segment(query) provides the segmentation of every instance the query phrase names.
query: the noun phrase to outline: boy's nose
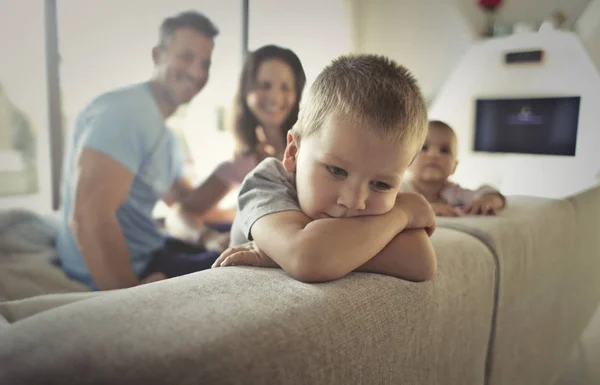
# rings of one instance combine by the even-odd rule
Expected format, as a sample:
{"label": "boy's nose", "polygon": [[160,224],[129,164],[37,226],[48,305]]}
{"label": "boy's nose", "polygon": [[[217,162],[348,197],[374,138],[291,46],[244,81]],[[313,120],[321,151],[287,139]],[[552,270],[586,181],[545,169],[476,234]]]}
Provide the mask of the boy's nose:
{"label": "boy's nose", "polygon": [[342,206],[351,211],[360,211],[365,210],[366,206],[366,202],[368,195],[368,189],[361,186],[357,187],[351,186],[352,187],[343,188],[339,195],[337,203]]}

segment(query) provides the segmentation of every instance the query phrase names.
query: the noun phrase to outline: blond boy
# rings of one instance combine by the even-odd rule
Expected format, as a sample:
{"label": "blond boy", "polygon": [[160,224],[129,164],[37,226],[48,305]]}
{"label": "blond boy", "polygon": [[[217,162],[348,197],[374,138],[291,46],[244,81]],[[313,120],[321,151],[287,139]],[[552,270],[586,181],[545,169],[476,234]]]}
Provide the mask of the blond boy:
{"label": "blond boy", "polygon": [[421,150],[410,167],[409,176],[402,182],[401,192],[416,192],[421,194],[430,202],[435,213],[439,216],[462,216],[468,214],[481,215],[494,215],[505,206],[505,197],[498,191],[490,186],[485,185],[475,190],[466,189],[449,180],[450,176],[454,173],[458,164],[457,155],[457,139],[454,130],[447,124],[439,120],[429,121],[427,138]]}
{"label": "blond boy", "polygon": [[403,174],[421,147],[427,133],[427,110],[417,83],[405,68],[382,56],[359,55],[340,57],[332,62],[316,79],[310,90],[309,100],[300,111],[298,122],[289,133],[283,161],[266,158],[243,182],[238,201],[239,210],[232,229],[232,246],[219,257],[213,267],[236,265],[280,267],[296,279],[306,282],[320,282],[338,279],[355,270],[379,273],[416,281],[430,280],[436,272],[436,257],[428,236],[435,230],[435,216],[426,200],[418,194],[398,194]]}

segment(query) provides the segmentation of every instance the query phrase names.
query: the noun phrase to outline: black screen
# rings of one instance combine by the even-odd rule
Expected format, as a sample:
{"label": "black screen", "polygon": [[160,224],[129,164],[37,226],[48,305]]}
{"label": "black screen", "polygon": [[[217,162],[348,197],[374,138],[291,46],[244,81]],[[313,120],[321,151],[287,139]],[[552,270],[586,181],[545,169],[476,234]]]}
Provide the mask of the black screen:
{"label": "black screen", "polygon": [[474,150],[484,152],[519,153],[574,156],[576,147],[580,97],[553,97],[551,98],[485,99],[476,99],[475,137]]}

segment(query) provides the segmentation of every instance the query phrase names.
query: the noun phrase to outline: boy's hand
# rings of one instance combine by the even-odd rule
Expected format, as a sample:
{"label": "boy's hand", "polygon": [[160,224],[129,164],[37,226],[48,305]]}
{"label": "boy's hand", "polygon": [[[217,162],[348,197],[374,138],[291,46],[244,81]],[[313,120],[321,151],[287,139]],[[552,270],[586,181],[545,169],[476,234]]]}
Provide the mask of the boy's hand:
{"label": "boy's hand", "polygon": [[150,274],[139,282],[139,285],[141,285],[154,282],[163,280],[167,279],[167,277],[164,273],[160,272],[156,272]]}
{"label": "boy's hand", "polygon": [[429,202],[425,199],[423,195],[415,193],[399,193],[396,200],[395,208],[403,211],[408,217],[408,223],[406,228],[421,228],[425,229],[428,235],[431,236],[435,230],[436,224],[435,214]]}
{"label": "boy's hand", "polygon": [[461,210],[466,214],[479,215],[495,215],[499,209],[503,208],[504,204],[504,199],[500,195],[496,194],[488,194],[472,202]]}
{"label": "boy's hand", "polygon": [[444,203],[432,203],[431,205],[434,212],[436,216],[441,216],[452,217],[463,216],[465,215],[463,211],[459,208],[456,208],[448,204]]}
{"label": "boy's hand", "polygon": [[229,266],[242,265],[260,267],[280,267],[261,250],[258,247],[254,241],[252,241],[241,245],[228,248],[221,254],[213,264],[211,268]]}

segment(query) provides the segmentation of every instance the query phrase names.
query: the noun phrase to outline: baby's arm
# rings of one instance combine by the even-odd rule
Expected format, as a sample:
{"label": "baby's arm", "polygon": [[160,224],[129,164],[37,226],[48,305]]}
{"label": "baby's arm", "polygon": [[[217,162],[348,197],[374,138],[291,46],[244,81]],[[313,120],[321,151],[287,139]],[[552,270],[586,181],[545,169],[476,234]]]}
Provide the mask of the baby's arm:
{"label": "baby's arm", "polygon": [[497,190],[490,186],[486,185],[482,186],[476,190],[472,190],[464,188],[456,184],[449,184],[442,192],[442,198],[452,206],[462,206],[461,211],[466,214],[484,214],[493,215],[505,206],[505,197]]}

